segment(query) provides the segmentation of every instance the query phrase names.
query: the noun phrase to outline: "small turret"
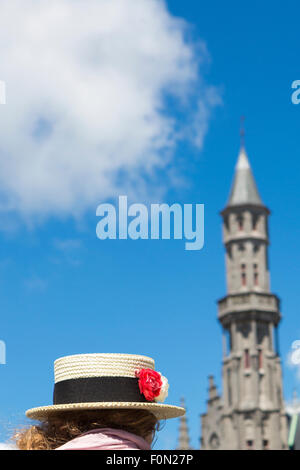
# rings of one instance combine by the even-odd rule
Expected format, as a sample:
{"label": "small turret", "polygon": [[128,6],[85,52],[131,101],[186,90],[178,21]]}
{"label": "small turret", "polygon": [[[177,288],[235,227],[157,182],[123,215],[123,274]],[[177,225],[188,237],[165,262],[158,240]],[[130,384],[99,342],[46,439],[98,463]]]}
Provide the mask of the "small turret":
{"label": "small turret", "polygon": [[[189,432],[186,415],[185,415],[180,418],[179,435],[177,450],[191,450]],[[186,409],[184,398],[182,398],[181,401],[181,406]]]}

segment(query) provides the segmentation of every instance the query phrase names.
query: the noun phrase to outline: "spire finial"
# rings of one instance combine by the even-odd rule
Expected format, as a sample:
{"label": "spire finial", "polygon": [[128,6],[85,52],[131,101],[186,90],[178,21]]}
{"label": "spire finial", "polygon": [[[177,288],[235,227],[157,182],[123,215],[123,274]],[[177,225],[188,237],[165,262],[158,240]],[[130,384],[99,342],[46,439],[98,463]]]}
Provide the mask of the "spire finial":
{"label": "spire finial", "polygon": [[240,134],[241,144],[241,148],[244,148],[245,144],[245,116],[241,116],[240,123]]}

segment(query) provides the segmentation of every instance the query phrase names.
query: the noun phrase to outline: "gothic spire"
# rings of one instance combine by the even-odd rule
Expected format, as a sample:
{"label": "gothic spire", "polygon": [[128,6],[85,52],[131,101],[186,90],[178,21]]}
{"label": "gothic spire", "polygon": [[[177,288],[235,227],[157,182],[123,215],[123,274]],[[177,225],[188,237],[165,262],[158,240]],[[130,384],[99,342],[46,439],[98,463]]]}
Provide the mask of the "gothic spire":
{"label": "gothic spire", "polygon": [[237,163],[236,168],[234,179],[227,207],[243,205],[247,204],[263,206],[263,203],[260,197],[255,181],[250,165],[244,146],[242,144],[240,151]]}
{"label": "gothic spire", "polygon": [[[190,450],[192,449],[190,445],[189,431],[187,421],[186,415],[185,415],[180,418],[179,435],[177,450]],[[181,405],[184,409],[185,407],[185,402],[183,397],[181,400]]]}
{"label": "gothic spire", "polygon": [[209,400],[215,400],[213,399],[218,398],[218,394],[216,386],[214,382],[214,377],[215,376],[211,375],[208,377],[209,381]]}

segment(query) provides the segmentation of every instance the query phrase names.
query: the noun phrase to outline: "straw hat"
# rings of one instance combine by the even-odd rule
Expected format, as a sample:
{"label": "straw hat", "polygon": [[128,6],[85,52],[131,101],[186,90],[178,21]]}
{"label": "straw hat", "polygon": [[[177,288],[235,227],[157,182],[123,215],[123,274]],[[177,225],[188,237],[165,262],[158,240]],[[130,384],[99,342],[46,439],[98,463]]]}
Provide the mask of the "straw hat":
{"label": "straw hat", "polygon": [[130,409],[147,410],[155,415],[159,419],[167,419],[185,415],[185,408],[158,403],[164,401],[168,393],[168,380],[155,370],[154,360],[145,356],[126,354],[81,354],[59,358],[54,363],[55,384],[54,388],[53,405],[39,407],[27,410],[26,416],[32,419],[42,421],[55,414],[70,410]]}

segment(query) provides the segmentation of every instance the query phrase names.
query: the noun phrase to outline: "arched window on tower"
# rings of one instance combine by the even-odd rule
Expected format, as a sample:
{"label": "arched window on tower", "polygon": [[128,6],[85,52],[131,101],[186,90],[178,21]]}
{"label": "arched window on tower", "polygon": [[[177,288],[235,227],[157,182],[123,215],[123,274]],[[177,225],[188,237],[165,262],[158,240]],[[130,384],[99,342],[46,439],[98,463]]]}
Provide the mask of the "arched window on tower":
{"label": "arched window on tower", "polygon": [[259,243],[255,243],[253,246],[253,253],[256,254],[259,252],[260,247]]}
{"label": "arched window on tower", "polygon": [[263,450],[269,450],[269,441],[265,439],[263,441]]}
{"label": "arched window on tower", "polygon": [[232,337],[230,330],[224,329],[223,328],[224,342],[224,353],[226,356],[233,350],[233,346]]}
{"label": "arched window on tower", "polygon": [[254,231],[257,230],[258,226],[259,216],[260,215],[254,214],[252,218],[252,228]]}
{"label": "arched window on tower", "polygon": [[261,349],[259,349],[258,352],[258,365],[259,369],[263,369],[263,354]]}
{"label": "arched window on tower", "polygon": [[249,369],[250,367],[250,358],[249,349],[245,349],[244,354],[244,365],[245,369]]}
{"label": "arched window on tower", "polygon": [[259,284],[259,279],[258,266],[255,262],[255,264],[253,264],[253,278],[254,286],[258,286]]}
{"label": "arched window on tower", "polygon": [[247,440],[246,442],[246,446],[247,450],[254,450],[253,440]]}
{"label": "arched window on tower", "polygon": [[247,282],[246,273],[246,266],[243,262],[243,264],[241,264],[241,282],[242,286],[246,286]]}
{"label": "arched window on tower", "polygon": [[238,215],[236,221],[237,219],[238,226],[238,230],[241,231],[244,229],[244,217],[242,215]]}
{"label": "arched window on tower", "polygon": [[232,396],[231,379],[231,370],[229,367],[227,370],[227,378],[228,394],[228,405],[231,406],[232,406]]}
{"label": "arched window on tower", "polygon": [[230,229],[229,222],[229,218],[227,214],[224,218],[224,224],[227,231],[231,230]]}
{"label": "arched window on tower", "polygon": [[220,446],[220,440],[217,434],[215,433],[213,433],[209,440],[209,444],[211,449],[215,450],[219,448]]}

